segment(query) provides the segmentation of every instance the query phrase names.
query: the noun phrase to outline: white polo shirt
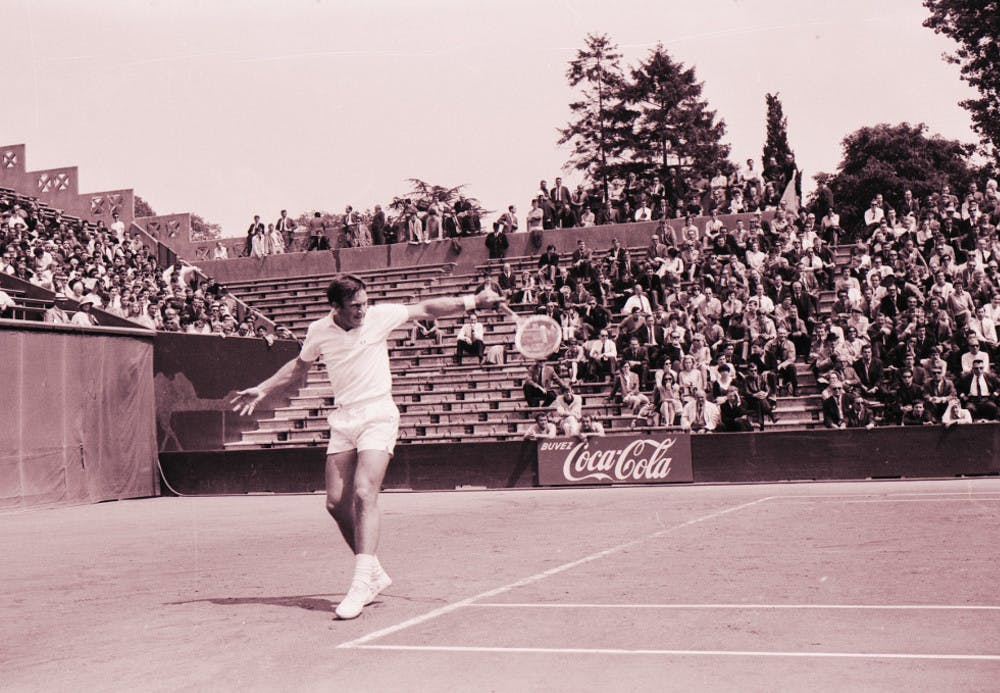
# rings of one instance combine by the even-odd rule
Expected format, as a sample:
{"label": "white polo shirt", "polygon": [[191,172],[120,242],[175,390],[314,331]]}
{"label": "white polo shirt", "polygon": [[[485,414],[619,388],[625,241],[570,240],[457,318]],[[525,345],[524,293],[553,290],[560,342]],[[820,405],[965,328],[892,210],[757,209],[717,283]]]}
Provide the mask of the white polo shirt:
{"label": "white polo shirt", "polygon": [[369,308],[361,327],[347,332],[335,323],[331,314],[310,324],[299,358],[311,364],[319,357],[323,360],[337,404],[344,407],[381,398],[391,398],[392,386],[387,340],[390,333],[409,319],[408,307],[400,304],[380,304]]}

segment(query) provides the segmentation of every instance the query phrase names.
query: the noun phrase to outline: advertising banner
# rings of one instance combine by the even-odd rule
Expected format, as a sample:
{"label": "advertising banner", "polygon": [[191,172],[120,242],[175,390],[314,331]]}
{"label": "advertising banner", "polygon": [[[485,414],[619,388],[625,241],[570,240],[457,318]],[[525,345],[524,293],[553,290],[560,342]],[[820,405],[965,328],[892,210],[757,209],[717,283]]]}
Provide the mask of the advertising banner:
{"label": "advertising banner", "polygon": [[575,438],[538,440],[538,481],[542,485],[639,484],[693,482],[690,435],[665,431],[636,435],[599,437],[590,438],[589,442],[582,442]]}

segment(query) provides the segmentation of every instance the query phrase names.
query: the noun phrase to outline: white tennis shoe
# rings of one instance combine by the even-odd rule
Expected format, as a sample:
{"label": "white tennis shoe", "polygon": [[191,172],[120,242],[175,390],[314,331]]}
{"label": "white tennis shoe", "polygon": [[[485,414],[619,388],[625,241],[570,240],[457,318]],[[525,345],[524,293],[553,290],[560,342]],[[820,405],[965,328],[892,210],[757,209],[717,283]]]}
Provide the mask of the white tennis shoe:
{"label": "white tennis shoe", "polygon": [[354,619],[360,615],[364,607],[372,603],[378,595],[392,584],[392,580],[384,570],[379,567],[369,580],[355,578],[352,582],[350,588],[344,598],[335,609],[335,613],[338,618],[344,620]]}

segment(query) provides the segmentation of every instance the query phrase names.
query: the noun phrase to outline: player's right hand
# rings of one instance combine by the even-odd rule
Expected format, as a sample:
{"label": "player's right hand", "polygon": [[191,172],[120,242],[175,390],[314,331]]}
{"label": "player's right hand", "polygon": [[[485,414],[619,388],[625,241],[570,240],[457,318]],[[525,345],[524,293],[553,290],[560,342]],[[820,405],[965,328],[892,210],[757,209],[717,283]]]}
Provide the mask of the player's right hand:
{"label": "player's right hand", "polygon": [[254,387],[237,391],[236,396],[229,402],[233,405],[233,411],[238,413],[242,416],[248,416],[252,414],[258,403],[264,399],[266,393],[258,387]]}

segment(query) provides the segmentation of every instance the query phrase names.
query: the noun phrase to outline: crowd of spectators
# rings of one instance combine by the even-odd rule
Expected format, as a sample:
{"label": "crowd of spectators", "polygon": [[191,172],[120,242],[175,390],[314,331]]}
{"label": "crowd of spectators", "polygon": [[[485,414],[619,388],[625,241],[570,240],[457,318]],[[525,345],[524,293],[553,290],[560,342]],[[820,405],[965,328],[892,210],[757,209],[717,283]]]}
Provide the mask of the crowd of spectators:
{"label": "crowd of spectators", "polygon": [[139,232],[129,233],[116,214],[110,227],[101,222],[91,223],[63,215],[28,198],[0,194],[0,271],[55,293],[55,302],[44,312],[44,320],[51,323],[93,326],[101,324],[96,309],[151,329],[177,332],[263,338],[272,341],[277,338],[292,338],[288,330],[270,329],[270,324],[230,295],[227,289],[202,276],[196,267],[181,262],[162,268]]}
{"label": "crowd of spectators", "polygon": [[[694,431],[747,431],[776,419],[777,396],[799,396],[799,373],[812,370],[821,393],[823,425],[834,428],[1000,420],[1000,383],[993,367],[1000,355],[1000,243],[996,231],[1000,218],[1000,199],[995,181],[989,180],[981,193],[976,185],[959,197],[947,188],[920,201],[908,192],[896,208],[878,194],[859,228],[842,228],[829,198],[822,218],[805,209],[793,214],[780,199],[771,213],[752,212],[726,228],[714,212],[699,225],[688,215],[678,227],[663,222],[644,250],[634,254],[615,240],[609,248],[594,251],[582,238],[568,260],[548,246],[532,271],[515,272],[509,264],[486,280],[515,302],[555,318],[563,327],[564,347],[550,364],[558,379],[545,384],[529,372],[524,395],[533,406],[552,406],[562,389],[582,381],[611,383],[611,394],[633,417],[633,425],[677,426]],[[821,291],[834,296],[832,305],[820,305]]]}
{"label": "crowd of spectators", "polygon": [[[612,180],[607,195],[578,185],[572,192],[558,176],[551,187],[542,179],[522,225],[514,204],[500,213],[487,230],[482,226],[483,211],[462,195],[454,203],[436,202],[421,205],[410,199],[401,200],[394,215],[387,215],[380,204],[363,213],[348,205],[342,215],[331,216],[316,212],[307,221],[291,219],[284,209],[273,223],[266,223],[256,214],[248,228],[240,255],[258,257],[287,253],[399,243],[419,245],[465,237],[485,235],[491,258],[502,258],[507,247],[506,236],[513,233],[541,233],[546,230],[699,216],[710,213],[733,214],[777,209],[787,184],[794,181],[797,172],[793,159],[769,166],[769,180],[765,180],[750,158],[730,176],[718,171],[710,177],[685,173],[672,166],[664,177],[641,178],[634,174]],[[229,249],[219,241],[212,259],[229,259]]]}

